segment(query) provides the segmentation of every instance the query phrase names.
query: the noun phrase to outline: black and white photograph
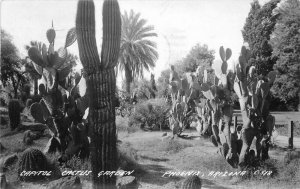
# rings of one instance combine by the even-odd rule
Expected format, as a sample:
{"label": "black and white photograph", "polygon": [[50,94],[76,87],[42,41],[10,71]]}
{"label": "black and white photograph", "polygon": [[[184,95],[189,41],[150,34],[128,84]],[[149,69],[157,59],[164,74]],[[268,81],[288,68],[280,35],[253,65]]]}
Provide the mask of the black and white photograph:
{"label": "black and white photograph", "polygon": [[0,189],[249,189],[300,189],[300,0],[0,0],[1,53],[0,94]]}

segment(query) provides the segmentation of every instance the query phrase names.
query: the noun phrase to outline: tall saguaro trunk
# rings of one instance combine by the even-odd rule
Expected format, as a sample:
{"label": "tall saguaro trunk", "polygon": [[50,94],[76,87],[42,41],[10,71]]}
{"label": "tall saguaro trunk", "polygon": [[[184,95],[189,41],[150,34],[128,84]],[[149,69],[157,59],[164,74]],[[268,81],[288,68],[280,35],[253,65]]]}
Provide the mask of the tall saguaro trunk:
{"label": "tall saguaro trunk", "polygon": [[114,69],[117,63],[120,48],[121,28],[121,17],[118,2],[115,0],[105,0],[103,6],[103,39],[101,57],[101,61],[99,57],[96,44],[95,31],[95,8],[93,0],[79,0],[77,10],[76,25],[76,29],[79,51],[80,58],[86,73],[87,87],[89,98],[89,121],[91,136],[91,160],[93,176],[93,188],[115,188],[116,177],[106,176],[98,176],[98,173],[102,171],[116,171],[117,167],[116,129],[115,120],[115,106],[114,102],[116,85],[116,79]]}

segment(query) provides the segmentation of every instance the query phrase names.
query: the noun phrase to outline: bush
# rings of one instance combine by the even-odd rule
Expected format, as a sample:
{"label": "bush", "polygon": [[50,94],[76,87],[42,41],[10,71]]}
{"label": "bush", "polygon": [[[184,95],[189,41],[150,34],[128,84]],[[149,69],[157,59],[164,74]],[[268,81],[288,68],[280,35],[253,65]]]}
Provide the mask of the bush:
{"label": "bush", "polygon": [[129,118],[129,127],[133,127],[137,126],[141,128],[142,129],[149,129],[153,130],[164,129],[168,129],[169,127],[168,118],[168,114],[170,106],[167,104],[165,100],[160,98],[161,99],[151,99],[143,102],[136,105],[135,109],[131,116]]}
{"label": "bush", "polygon": [[162,141],[156,144],[156,150],[165,152],[170,153],[177,153],[181,151],[186,148],[190,147],[194,146],[193,145],[181,140],[171,139],[169,140]]}

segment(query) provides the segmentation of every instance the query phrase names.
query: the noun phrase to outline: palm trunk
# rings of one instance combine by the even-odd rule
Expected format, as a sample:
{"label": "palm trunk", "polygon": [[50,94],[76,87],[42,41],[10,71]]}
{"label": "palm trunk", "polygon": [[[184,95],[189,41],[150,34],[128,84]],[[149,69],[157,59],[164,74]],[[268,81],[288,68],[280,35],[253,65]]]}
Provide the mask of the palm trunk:
{"label": "palm trunk", "polygon": [[125,72],[126,86],[126,91],[129,95],[130,93],[130,85],[132,81],[132,75],[131,71],[129,67],[129,64],[126,64],[125,67]]}
{"label": "palm trunk", "polygon": [[129,95],[130,93],[130,87],[131,83],[127,78],[126,81],[126,91]]}

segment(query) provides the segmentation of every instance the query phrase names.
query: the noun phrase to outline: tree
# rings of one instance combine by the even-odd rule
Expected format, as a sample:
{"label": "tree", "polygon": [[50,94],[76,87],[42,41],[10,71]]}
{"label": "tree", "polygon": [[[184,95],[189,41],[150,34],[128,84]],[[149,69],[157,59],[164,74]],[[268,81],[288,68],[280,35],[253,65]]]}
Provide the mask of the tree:
{"label": "tree", "polygon": [[14,98],[18,98],[18,89],[25,83],[27,79],[26,78],[21,70],[22,64],[23,61],[19,58],[18,54],[18,50],[12,42],[12,38],[8,33],[1,29],[1,81],[4,87],[10,85],[13,87],[14,93]]}
{"label": "tree", "polygon": [[279,57],[275,65],[274,64],[274,69],[279,73],[273,87],[273,92],[274,96],[280,99],[292,109],[296,109],[299,103],[300,81],[300,15],[300,2],[297,0],[287,0],[276,11],[280,16],[275,27],[275,29],[272,34],[271,43],[273,50],[273,56]]}
{"label": "tree", "polygon": [[[215,51],[213,50],[208,49],[208,47],[206,44],[202,45],[200,44],[196,44],[190,51],[188,55],[184,58],[182,62],[181,69],[179,69],[184,71],[182,72],[195,72],[200,65],[203,70],[210,68],[215,57],[214,56]],[[179,66],[178,64],[177,69]]]}
{"label": "tree", "polygon": [[269,43],[270,37],[274,29],[278,15],[279,14],[273,14],[273,10],[277,7],[277,5],[281,0],[272,0],[268,2],[261,7],[258,0],[256,0],[251,4],[251,8],[242,31],[244,41],[248,43],[251,51],[251,56],[250,63],[256,67],[258,75],[266,76],[266,74],[273,70],[273,65],[275,64],[277,57],[272,55],[272,51],[273,51],[272,47]]}
{"label": "tree", "polygon": [[150,68],[155,67],[155,63],[158,58],[158,54],[156,48],[156,43],[150,40],[149,37],[156,37],[157,35],[154,31],[154,27],[150,25],[146,25],[148,21],[140,18],[140,13],[135,13],[132,9],[129,14],[125,10],[125,12],[122,16],[122,27],[121,44],[119,60],[118,70],[125,70],[126,88],[127,93],[130,93],[130,84],[134,79],[139,77],[143,78],[143,72],[145,68],[148,72]]}

